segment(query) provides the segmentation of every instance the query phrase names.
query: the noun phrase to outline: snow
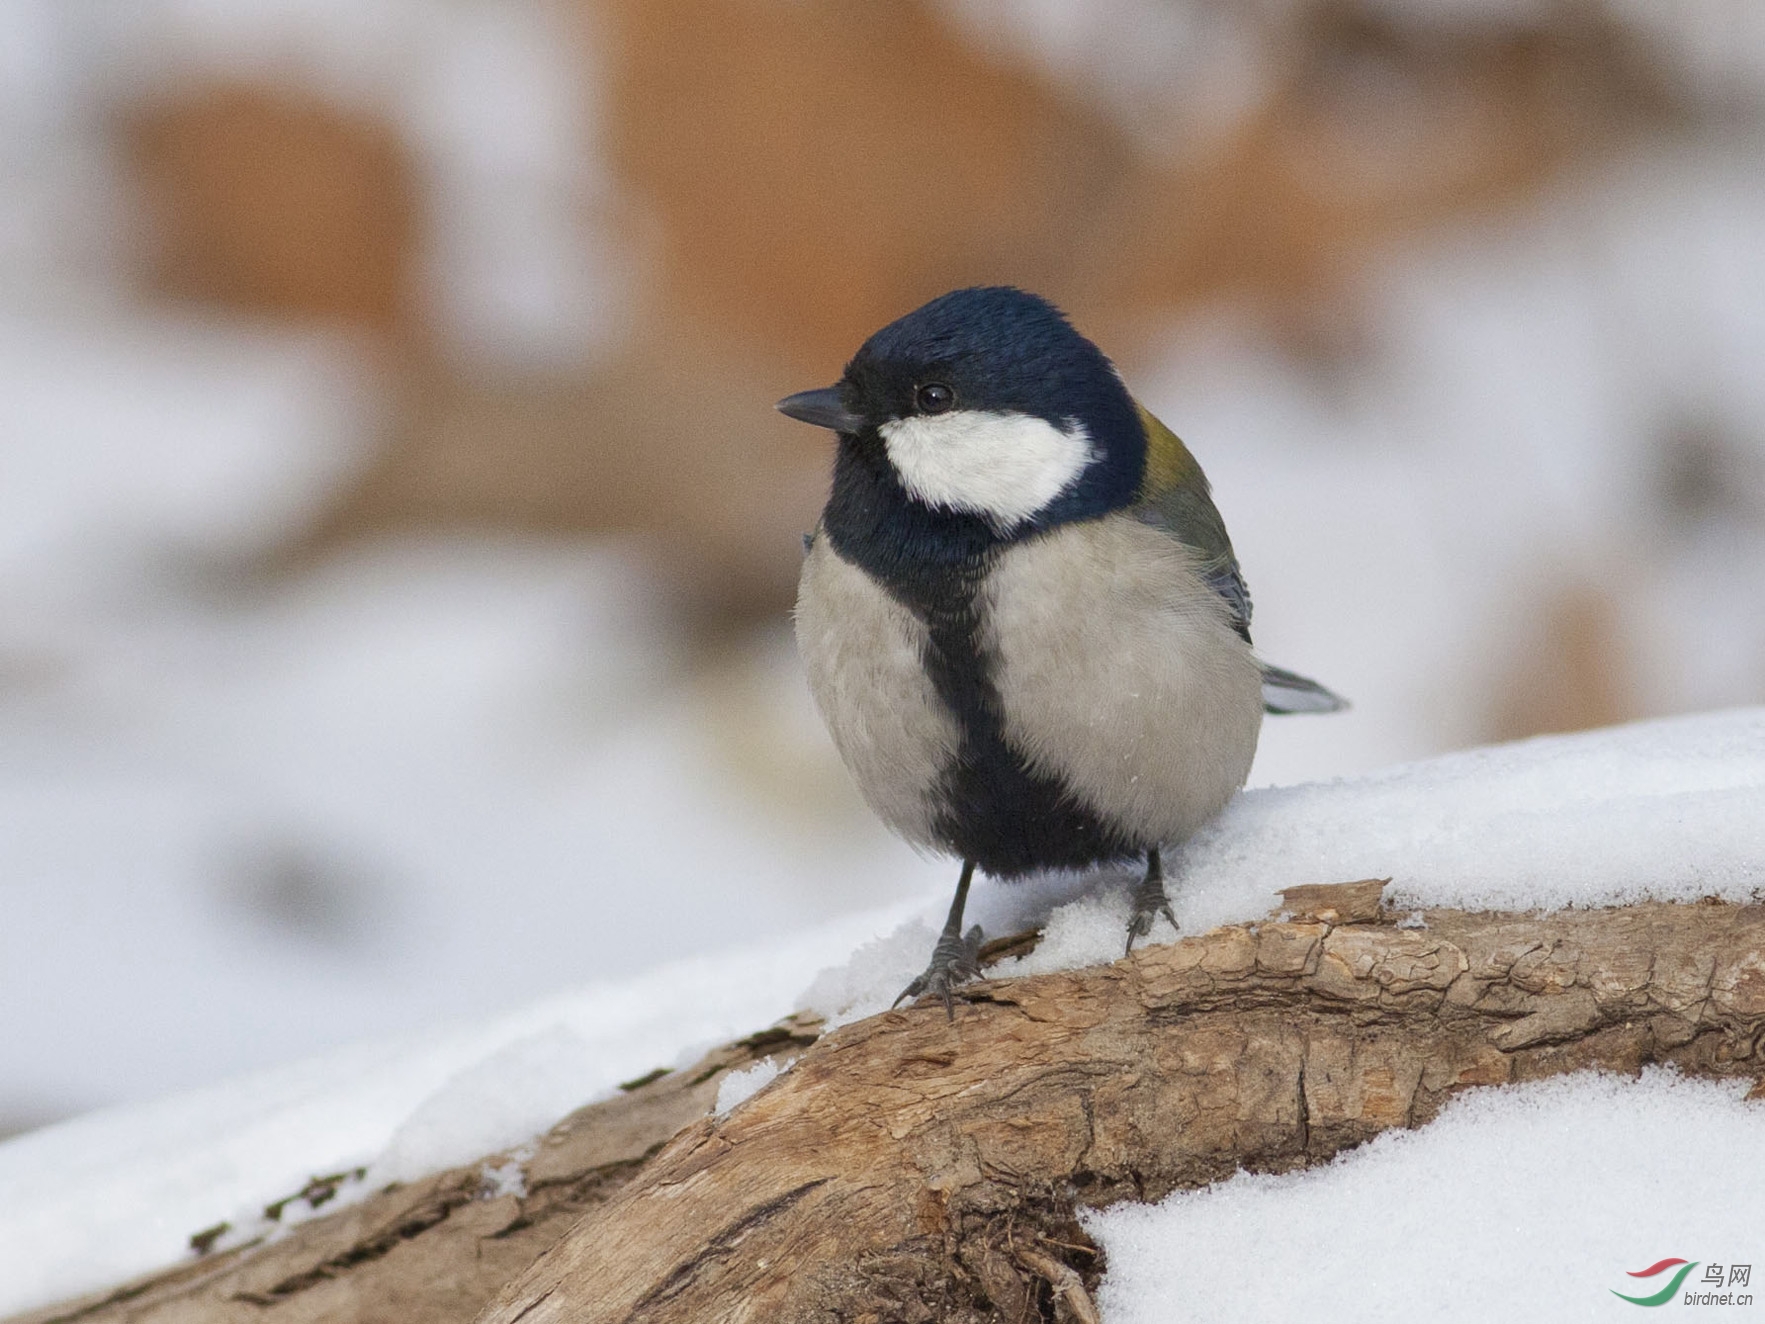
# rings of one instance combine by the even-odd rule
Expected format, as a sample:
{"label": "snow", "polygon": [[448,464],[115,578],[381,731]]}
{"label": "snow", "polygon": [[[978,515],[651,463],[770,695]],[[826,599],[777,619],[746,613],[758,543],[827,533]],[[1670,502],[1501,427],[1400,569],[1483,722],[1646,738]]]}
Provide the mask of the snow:
{"label": "snow", "polygon": [[1635,1307],[1613,1295],[1650,1295],[1672,1281],[1670,1275],[1630,1277],[1669,1256],[1697,1262],[1671,1304],[1688,1292],[1716,1291],[1702,1279],[1720,1265],[1725,1288],[1733,1266],[1749,1265],[1755,1297],[1765,1292],[1758,1228],[1765,1225],[1765,1188],[1757,1178],[1765,1153],[1765,1104],[1742,1102],[1745,1084],[1694,1082],[1655,1069],[1636,1080],[1586,1074],[1460,1096],[1424,1129],[1387,1132],[1325,1167],[1287,1176],[1240,1174],[1205,1190],[1176,1193],[1155,1206],[1119,1205],[1083,1220],[1109,1259],[1097,1303],[1106,1324],[1167,1324],[1309,1318],[1369,1322],[1516,1318],[1585,1321],[1630,1319]]}
{"label": "snow", "polygon": [[1643,899],[1691,901],[1707,895],[1745,902],[1765,887],[1765,707],[1648,722],[1470,750],[1338,782],[1249,791],[1181,849],[1176,861],[1178,922],[1191,930],[1264,914],[1274,891],[1302,883],[1390,876],[1395,905],[1517,910],[1622,904]]}
{"label": "snow", "polygon": [[720,1083],[713,1110],[715,1115],[723,1116],[767,1086],[794,1063],[795,1057],[780,1061],[774,1057],[768,1057],[748,1068],[728,1074]]}
{"label": "snow", "polygon": [[0,486],[0,592],[31,604],[134,571],[140,559],[201,555],[217,559],[265,550],[295,530],[358,464],[375,420],[372,375],[353,366],[353,346],[338,337],[240,329],[164,313],[118,319],[75,314],[47,318],[0,309],[0,433],[6,440]]}
{"label": "snow", "polygon": [[[1000,977],[1040,974],[1106,963],[1124,955],[1127,927],[1132,910],[1131,891],[1126,879],[1119,878],[1107,885],[1056,908],[1048,917],[1043,938],[1031,954],[999,963],[992,973]],[[1150,943],[1170,942],[1176,938],[1167,919],[1160,915],[1143,941]],[[1181,885],[1173,886],[1167,879],[1167,890],[1177,894]]]}
{"label": "snow", "polygon": [[501,1164],[484,1164],[481,1170],[483,1198],[491,1199],[507,1197],[525,1198],[527,1194],[524,1164],[531,1159],[535,1151],[530,1147],[523,1146],[513,1151],[508,1159]]}
{"label": "snow", "polygon": [[[800,990],[829,957],[898,922],[898,909],[841,920],[772,943],[664,965],[635,978],[554,996],[498,1019],[397,1042],[364,1044],[149,1103],[93,1113],[0,1143],[0,1315],[101,1287],[184,1258],[191,1234],[226,1220],[246,1235],[268,1229],[260,1213],[267,1203],[298,1192],[311,1177],[369,1167],[366,1180],[346,1185],[337,1202],[520,1144],[580,1106],[659,1065],[676,1065],[792,1012]],[[506,1161],[486,1184],[514,1188]],[[291,1207],[284,1224],[313,1212]]]}

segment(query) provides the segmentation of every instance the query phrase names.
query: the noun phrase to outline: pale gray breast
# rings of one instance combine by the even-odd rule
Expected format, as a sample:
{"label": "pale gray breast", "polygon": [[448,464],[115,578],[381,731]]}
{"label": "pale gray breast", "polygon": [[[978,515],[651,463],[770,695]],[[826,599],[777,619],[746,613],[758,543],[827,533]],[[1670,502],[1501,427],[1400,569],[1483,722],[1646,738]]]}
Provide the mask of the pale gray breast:
{"label": "pale gray breast", "polygon": [[837,556],[825,535],[817,535],[806,558],[800,579],[795,628],[811,691],[834,741],[868,804],[889,827],[916,844],[933,847],[930,793],[959,746],[959,733],[954,719],[925,674],[924,659],[927,641],[926,627],[869,575]]}
{"label": "pale gray breast", "polygon": [[1196,556],[1161,531],[1124,514],[1062,526],[1004,551],[985,583],[983,606],[984,638],[993,656],[1006,740],[1038,771],[1056,777],[1089,807],[1142,839],[1172,842],[1187,837],[1224,805],[1249,774],[1262,717],[1259,667],[1250,649],[1233,630],[1224,603],[1199,575]]}

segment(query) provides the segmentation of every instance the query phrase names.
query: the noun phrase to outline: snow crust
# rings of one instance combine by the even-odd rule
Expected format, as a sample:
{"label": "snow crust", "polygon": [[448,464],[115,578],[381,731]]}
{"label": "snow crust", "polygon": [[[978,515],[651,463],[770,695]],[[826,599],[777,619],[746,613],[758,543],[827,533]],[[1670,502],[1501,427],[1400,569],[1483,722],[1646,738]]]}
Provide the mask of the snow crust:
{"label": "snow crust", "polygon": [[1637,1307],[1612,1294],[1647,1295],[1666,1285],[1671,1276],[1629,1277],[1669,1256],[1699,1262],[1671,1304],[1679,1306],[1684,1291],[1715,1291],[1700,1281],[1711,1265],[1732,1266],[1749,1265],[1754,1298],[1765,1297],[1765,1257],[1757,1233],[1765,1223],[1765,1104],[1742,1101],[1745,1085],[1686,1080],[1661,1070],[1636,1079],[1583,1075],[1462,1095],[1425,1129],[1387,1132],[1320,1169],[1283,1176],[1241,1174],[1202,1191],[1176,1193],[1156,1206],[1120,1205],[1084,1218],[1110,1265],[1096,1302],[1107,1324],[1227,1324],[1299,1318],[1360,1321],[1629,1320]]}

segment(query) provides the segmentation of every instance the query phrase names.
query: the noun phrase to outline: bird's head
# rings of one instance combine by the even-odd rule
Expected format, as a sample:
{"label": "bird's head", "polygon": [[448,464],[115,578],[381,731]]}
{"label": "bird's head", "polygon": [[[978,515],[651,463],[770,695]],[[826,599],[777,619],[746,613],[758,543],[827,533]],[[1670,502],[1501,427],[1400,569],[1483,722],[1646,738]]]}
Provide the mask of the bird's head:
{"label": "bird's head", "polygon": [[788,416],[839,432],[842,448],[885,469],[906,500],[931,511],[980,518],[1001,538],[1092,516],[1132,503],[1139,489],[1146,459],[1146,443],[1137,408],[1110,361],[1047,300],[1011,287],[975,287],[944,294],[874,333],[849,362],[838,385],[786,397],[777,407]]}

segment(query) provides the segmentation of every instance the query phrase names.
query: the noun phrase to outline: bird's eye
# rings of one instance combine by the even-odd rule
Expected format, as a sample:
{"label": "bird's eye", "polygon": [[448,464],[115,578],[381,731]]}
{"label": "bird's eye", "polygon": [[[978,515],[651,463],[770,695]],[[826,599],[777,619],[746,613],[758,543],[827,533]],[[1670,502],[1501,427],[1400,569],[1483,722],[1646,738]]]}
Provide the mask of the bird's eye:
{"label": "bird's eye", "polygon": [[919,410],[927,414],[936,414],[948,411],[955,404],[955,392],[945,384],[933,382],[918,386],[916,393],[916,403]]}

